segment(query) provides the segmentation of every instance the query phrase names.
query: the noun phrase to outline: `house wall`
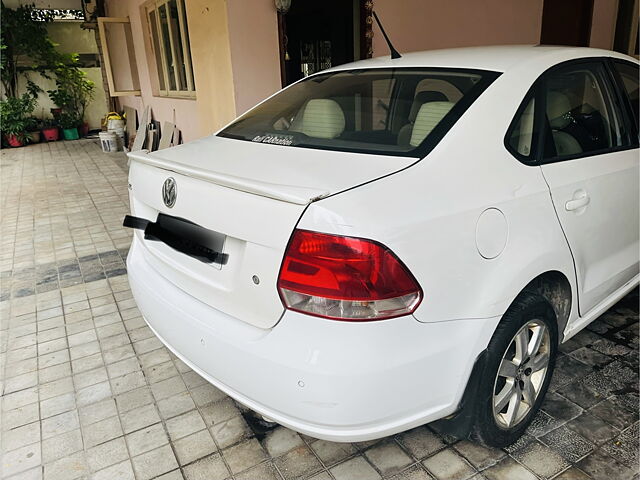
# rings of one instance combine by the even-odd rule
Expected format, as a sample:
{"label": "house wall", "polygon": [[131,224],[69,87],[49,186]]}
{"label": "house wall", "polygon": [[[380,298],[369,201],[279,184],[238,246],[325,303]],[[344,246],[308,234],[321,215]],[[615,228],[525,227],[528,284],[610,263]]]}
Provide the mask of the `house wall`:
{"label": "house wall", "polygon": [[[81,68],[87,75],[87,77],[95,83],[96,87],[94,98],[89,104],[85,112],[85,121],[88,121],[90,130],[96,130],[101,128],[102,120],[106,113],[105,108],[105,93],[102,87],[102,79],[100,67]],[[56,106],[50,99],[46,91],[56,89],[55,82],[53,79],[46,79],[35,73],[31,73],[29,76],[31,80],[43,89],[45,93],[40,93],[38,97],[38,105],[33,115],[40,118],[51,118],[50,109]],[[18,92],[20,95],[26,91],[26,79],[20,75],[18,83]]]}
{"label": "house wall", "polygon": [[[182,133],[183,140],[188,141],[198,137],[199,130],[197,106],[195,99],[181,99],[161,97],[154,95],[152,85],[149,61],[152,57],[147,55],[145,43],[149,41],[141,22],[141,7],[145,2],[141,0],[116,0],[106,2],[107,15],[113,17],[129,17],[131,24],[132,35],[141,92],[140,96],[129,96],[117,97],[120,108],[127,106],[135,108],[138,112],[138,118],[140,118],[146,106],[151,106],[152,118],[162,121],[170,121],[176,124]],[[117,77],[121,72],[128,72],[130,68],[128,55],[125,48],[109,52],[113,70]]]}
{"label": "house wall", "polygon": [[[56,45],[57,50],[64,53],[96,54],[98,50],[96,45],[94,32],[81,29],[81,22],[73,21],[56,21],[47,25],[48,36]],[[92,80],[95,84],[94,97],[87,107],[85,114],[85,119],[89,124],[90,129],[100,129],[102,120],[105,114],[106,93],[103,87],[100,67],[81,68],[87,75],[88,79]],[[51,117],[50,109],[56,106],[50,99],[46,91],[56,89],[54,80],[44,78],[36,73],[30,73],[28,77],[45,92],[38,95],[38,105],[33,114],[41,119]],[[26,92],[26,79],[20,75],[18,83],[18,94]]]}
{"label": "house wall", "polygon": [[[449,0],[445,2],[438,0],[375,0],[374,7],[395,47],[400,52],[481,45],[506,44],[538,44],[540,37],[543,0],[516,1],[512,0]],[[388,55],[388,49],[380,30],[374,25],[373,56]]]}
{"label": "house wall", "polygon": [[618,0],[594,0],[593,17],[590,40],[590,46],[598,48],[612,49],[615,35],[615,29],[617,17],[618,4]]}
{"label": "house wall", "polygon": [[[185,0],[197,100],[197,125],[195,133],[196,137],[210,134],[235,118],[235,99],[227,15],[227,2],[223,0]],[[178,123],[179,128],[183,127]]]}
{"label": "house wall", "polygon": [[[119,106],[132,106],[141,113],[145,106],[150,106],[155,120],[174,122],[182,132],[185,142],[213,132],[279,89],[281,85],[277,18],[273,0],[185,0],[196,89],[196,99],[158,97],[157,73],[142,6],[146,0],[107,0],[107,12],[109,16],[130,18],[141,92],[140,96],[118,97]],[[399,52],[454,47],[499,44],[539,44],[544,0],[450,0],[443,2],[436,0],[375,0],[375,8]],[[594,0],[594,18],[591,36],[591,46],[611,48],[618,0]],[[388,49],[378,28],[374,27],[373,56],[388,55]],[[129,69],[128,59],[118,51],[112,54],[114,70],[127,73]]]}
{"label": "house wall", "polygon": [[236,111],[239,115],[280,89],[281,87],[277,15],[273,0],[232,0],[227,3],[230,45],[233,73],[234,95],[236,106]]}

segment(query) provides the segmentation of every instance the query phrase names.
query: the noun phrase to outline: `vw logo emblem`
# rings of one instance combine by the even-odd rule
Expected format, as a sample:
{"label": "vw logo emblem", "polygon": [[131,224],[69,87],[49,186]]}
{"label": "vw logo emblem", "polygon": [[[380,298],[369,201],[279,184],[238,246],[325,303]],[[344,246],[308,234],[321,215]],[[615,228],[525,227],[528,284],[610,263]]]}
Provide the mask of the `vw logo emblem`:
{"label": "vw logo emblem", "polygon": [[165,180],[162,189],[162,195],[164,203],[168,208],[172,208],[175,204],[177,196],[177,185],[175,179],[170,177]]}

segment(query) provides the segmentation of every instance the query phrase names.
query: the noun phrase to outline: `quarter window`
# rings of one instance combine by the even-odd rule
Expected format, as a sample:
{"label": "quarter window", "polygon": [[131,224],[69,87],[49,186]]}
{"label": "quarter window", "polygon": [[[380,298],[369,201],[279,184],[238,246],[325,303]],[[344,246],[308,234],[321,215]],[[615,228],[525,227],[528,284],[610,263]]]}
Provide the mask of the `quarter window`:
{"label": "quarter window", "polygon": [[190,49],[188,28],[185,9],[184,0],[155,0],[146,6],[149,31],[155,64],[157,69],[159,92],[161,96],[195,96],[195,89]]}
{"label": "quarter window", "polygon": [[534,159],[533,153],[534,147],[533,143],[534,133],[534,123],[535,99],[532,95],[529,100],[525,102],[525,106],[516,118],[515,118],[508,136],[508,145],[512,151],[523,157],[523,160]]}
{"label": "quarter window", "polygon": [[614,110],[611,94],[604,79],[604,68],[600,65],[582,65],[564,68],[551,73],[546,77],[545,90],[547,129],[552,141],[545,142],[544,159],[551,159],[587,155],[623,146],[625,141],[624,129],[618,113]]}

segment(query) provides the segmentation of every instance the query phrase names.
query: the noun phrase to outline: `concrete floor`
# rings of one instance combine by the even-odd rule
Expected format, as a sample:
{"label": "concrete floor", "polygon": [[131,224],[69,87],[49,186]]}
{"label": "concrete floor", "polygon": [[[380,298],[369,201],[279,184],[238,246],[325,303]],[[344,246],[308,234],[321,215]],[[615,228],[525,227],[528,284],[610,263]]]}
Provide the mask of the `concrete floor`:
{"label": "concrete floor", "polygon": [[126,160],[122,154],[103,154],[94,141],[82,140],[2,150],[0,162],[1,205],[0,298],[0,361],[2,478],[72,480],[77,478],[106,479],[291,479],[298,478],[360,480],[385,478],[525,480],[538,478],[623,480],[638,477],[638,292],[633,292],[575,338],[562,346],[548,399],[524,438],[506,450],[492,450],[444,436],[426,425],[376,442],[338,444],[309,438],[281,427],[258,435],[246,421],[242,408],[201,378],[165,349],[145,324],[129,291],[125,263],[131,233],[120,226],[128,210]]}

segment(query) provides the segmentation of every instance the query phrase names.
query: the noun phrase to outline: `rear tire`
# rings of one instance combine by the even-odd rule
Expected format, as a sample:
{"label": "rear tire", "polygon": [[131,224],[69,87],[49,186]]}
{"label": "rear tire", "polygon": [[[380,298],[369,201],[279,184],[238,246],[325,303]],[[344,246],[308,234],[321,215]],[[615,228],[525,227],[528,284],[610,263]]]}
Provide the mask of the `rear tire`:
{"label": "rear tire", "polygon": [[545,298],[535,293],[523,292],[513,303],[498,326],[487,348],[487,359],[479,381],[476,409],[476,420],[470,435],[472,439],[487,446],[504,447],[517,441],[527,428],[538,411],[546,393],[553,373],[558,342],[557,321],[552,306]]}

